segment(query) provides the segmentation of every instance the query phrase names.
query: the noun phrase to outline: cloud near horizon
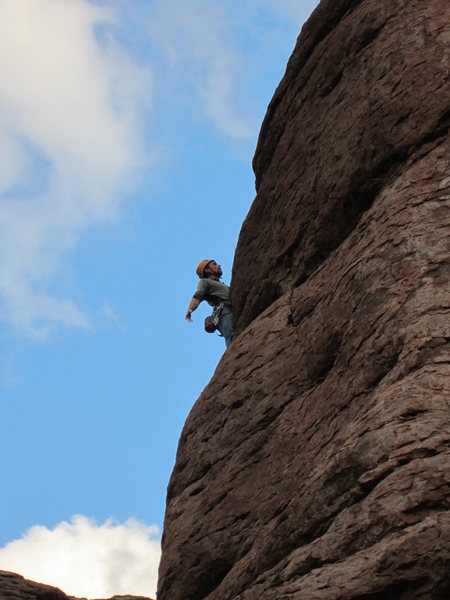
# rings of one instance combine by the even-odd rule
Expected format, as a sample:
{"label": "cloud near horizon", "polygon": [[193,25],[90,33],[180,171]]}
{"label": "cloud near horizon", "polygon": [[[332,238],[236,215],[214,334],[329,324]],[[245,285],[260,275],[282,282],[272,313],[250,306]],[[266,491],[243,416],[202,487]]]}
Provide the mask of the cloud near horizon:
{"label": "cloud near horizon", "polygon": [[34,526],[19,540],[12,541],[0,550],[0,564],[2,569],[18,573],[28,579],[60,588],[67,595],[90,598],[106,598],[116,595],[128,594],[155,597],[157,581],[157,574],[160,557],[160,532],[156,526],[149,526],[132,518],[119,525],[110,519],[100,526],[85,516],[78,515],[71,518],[70,522],[61,522],[52,529],[41,526]]}
{"label": "cloud near horizon", "polygon": [[143,159],[136,121],[139,102],[148,93],[150,73],[134,66],[112,35],[113,14],[105,8],[93,5],[85,0],[4,0],[0,5],[0,154],[2,166],[0,173],[0,322],[32,338],[44,339],[58,326],[90,327],[90,320],[70,298],[61,297],[51,289],[86,230],[97,224],[112,221],[116,218],[123,200],[126,181]]}

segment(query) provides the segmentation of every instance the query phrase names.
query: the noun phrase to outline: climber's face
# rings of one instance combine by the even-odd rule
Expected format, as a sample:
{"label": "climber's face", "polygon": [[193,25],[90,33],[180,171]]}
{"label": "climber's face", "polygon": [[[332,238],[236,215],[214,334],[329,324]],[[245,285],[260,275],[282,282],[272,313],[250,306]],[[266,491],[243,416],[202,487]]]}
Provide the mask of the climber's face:
{"label": "climber's face", "polygon": [[207,265],[206,270],[207,271],[209,276],[218,277],[220,278],[222,276],[222,272],[221,265],[217,263],[217,262],[213,260]]}

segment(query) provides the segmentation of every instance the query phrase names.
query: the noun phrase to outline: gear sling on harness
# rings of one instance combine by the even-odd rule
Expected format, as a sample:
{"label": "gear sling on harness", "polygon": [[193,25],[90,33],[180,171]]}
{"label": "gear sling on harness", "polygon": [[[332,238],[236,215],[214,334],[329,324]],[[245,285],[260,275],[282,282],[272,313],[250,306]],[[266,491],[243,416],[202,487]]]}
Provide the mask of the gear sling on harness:
{"label": "gear sling on harness", "polygon": [[213,313],[205,318],[204,327],[205,331],[209,333],[214,333],[218,328],[219,323],[221,314],[224,306],[223,303],[213,308]]}

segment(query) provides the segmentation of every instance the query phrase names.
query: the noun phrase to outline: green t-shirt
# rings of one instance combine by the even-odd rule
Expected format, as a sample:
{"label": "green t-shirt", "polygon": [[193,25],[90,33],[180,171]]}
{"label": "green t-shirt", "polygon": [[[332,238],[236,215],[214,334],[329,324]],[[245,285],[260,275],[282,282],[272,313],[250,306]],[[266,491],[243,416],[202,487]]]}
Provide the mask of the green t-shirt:
{"label": "green t-shirt", "polygon": [[205,300],[212,306],[216,306],[223,303],[226,304],[231,305],[230,294],[230,287],[219,281],[213,279],[203,278],[199,281],[194,297],[201,302],[201,301]]}

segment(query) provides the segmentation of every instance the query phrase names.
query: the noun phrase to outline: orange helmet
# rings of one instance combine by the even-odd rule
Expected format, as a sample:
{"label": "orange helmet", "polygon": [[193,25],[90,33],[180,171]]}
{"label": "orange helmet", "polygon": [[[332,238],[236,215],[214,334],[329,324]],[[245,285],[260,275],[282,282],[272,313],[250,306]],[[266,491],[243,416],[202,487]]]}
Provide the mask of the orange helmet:
{"label": "orange helmet", "polygon": [[209,263],[213,261],[213,259],[203,259],[198,265],[196,269],[196,273],[200,279],[203,278],[204,274],[204,270]]}

